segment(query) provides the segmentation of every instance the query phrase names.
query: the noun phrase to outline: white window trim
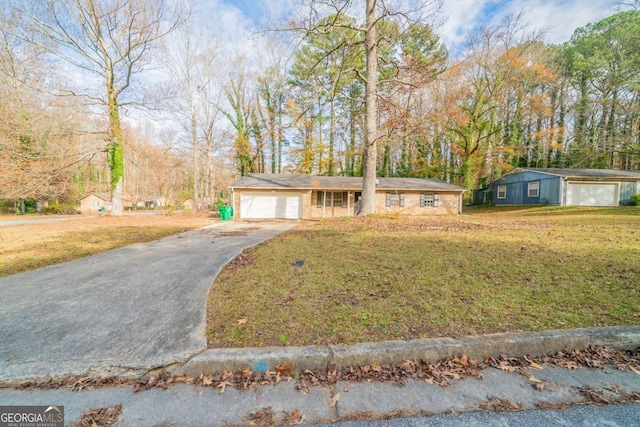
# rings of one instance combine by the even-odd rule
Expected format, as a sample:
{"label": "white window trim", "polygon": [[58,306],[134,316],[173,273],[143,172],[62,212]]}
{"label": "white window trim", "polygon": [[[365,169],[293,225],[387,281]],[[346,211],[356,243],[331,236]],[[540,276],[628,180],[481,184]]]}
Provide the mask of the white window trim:
{"label": "white window trim", "polygon": [[405,207],[405,199],[404,192],[387,192],[385,199],[385,206],[393,208],[401,208]]}
{"label": "white window trim", "polygon": [[[533,181],[528,183],[528,187],[527,196],[530,198],[538,198],[540,194],[540,181]],[[532,191],[533,193],[535,190],[535,195],[532,195]]]}
{"label": "white window trim", "polygon": [[318,208],[329,208],[333,207],[338,208],[348,207],[349,197],[348,192],[330,191],[317,191],[317,202]]}
{"label": "white window trim", "polygon": [[437,193],[422,193],[420,196],[420,207],[425,208],[438,208],[439,204],[439,194]]}
{"label": "white window trim", "polygon": [[[497,199],[506,199],[507,195],[507,185],[498,185],[497,188]],[[501,194],[501,189],[504,189],[502,197]]]}

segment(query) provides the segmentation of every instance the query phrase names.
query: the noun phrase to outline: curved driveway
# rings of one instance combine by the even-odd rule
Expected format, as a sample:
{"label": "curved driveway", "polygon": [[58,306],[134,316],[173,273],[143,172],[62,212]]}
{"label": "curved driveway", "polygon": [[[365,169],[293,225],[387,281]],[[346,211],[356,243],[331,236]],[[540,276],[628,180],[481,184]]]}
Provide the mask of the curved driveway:
{"label": "curved driveway", "polygon": [[105,375],[137,374],[148,369],[186,360],[205,349],[206,300],[212,282],[223,266],[235,257],[241,250],[267,240],[292,227],[294,223],[244,223],[228,222],[143,244],[125,247],[74,261],[0,279],[0,380],[14,380],[46,376],[75,375],[86,373]]}

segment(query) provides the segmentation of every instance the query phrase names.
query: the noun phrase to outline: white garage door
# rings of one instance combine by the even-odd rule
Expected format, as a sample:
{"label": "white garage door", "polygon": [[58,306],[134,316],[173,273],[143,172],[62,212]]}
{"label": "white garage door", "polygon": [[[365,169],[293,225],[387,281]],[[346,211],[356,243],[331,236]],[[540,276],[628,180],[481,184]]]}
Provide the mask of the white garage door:
{"label": "white garage door", "polygon": [[301,197],[298,195],[280,195],[276,194],[270,195],[259,195],[241,194],[241,219],[299,219],[301,216]]}
{"label": "white garage door", "polygon": [[617,184],[613,183],[568,183],[567,188],[567,193],[566,204],[572,206],[618,206],[617,188]]}

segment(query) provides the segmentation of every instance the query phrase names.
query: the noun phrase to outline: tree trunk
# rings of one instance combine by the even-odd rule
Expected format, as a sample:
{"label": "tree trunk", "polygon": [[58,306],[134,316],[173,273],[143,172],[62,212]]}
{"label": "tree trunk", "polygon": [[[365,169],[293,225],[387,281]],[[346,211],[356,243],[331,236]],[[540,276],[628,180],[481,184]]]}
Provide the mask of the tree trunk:
{"label": "tree trunk", "polygon": [[107,82],[108,103],[109,113],[109,144],[108,152],[111,177],[111,198],[112,204],[111,215],[120,216],[123,214],[123,209],[122,196],[124,176],[123,135],[119,114],[116,91],[114,85],[113,76],[113,72],[107,72],[106,78]]}
{"label": "tree trunk", "polygon": [[328,171],[328,175],[331,176],[335,175],[334,167],[335,161],[334,149],[335,141],[336,126],[335,119],[335,95],[333,92],[330,104],[330,125],[329,136]]}
{"label": "tree trunk", "polygon": [[362,208],[359,215],[365,215],[374,214],[376,210],[375,205],[377,150],[377,64],[378,57],[377,52],[376,12],[375,10],[376,4],[376,0],[367,0],[366,5],[366,38],[365,42],[366,48],[365,116],[364,167],[362,197]]}
{"label": "tree trunk", "polygon": [[277,137],[278,131],[276,121],[276,117],[278,105],[274,103],[277,101],[270,101],[267,107],[269,116],[269,134],[271,154],[271,173],[276,173],[277,169]]}
{"label": "tree trunk", "polygon": [[277,157],[277,173],[281,173],[282,157],[282,148],[284,141],[283,117],[283,109],[279,107],[282,105],[280,103],[278,106],[278,134]]}
{"label": "tree trunk", "polygon": [[192,146],[193,162],[193,207],[194,212],[198,212],[200,204],[199,183],[199,159],[197,141],[197,119],[194,105],[192,104],[196,102],[192,98],[191,133]]}

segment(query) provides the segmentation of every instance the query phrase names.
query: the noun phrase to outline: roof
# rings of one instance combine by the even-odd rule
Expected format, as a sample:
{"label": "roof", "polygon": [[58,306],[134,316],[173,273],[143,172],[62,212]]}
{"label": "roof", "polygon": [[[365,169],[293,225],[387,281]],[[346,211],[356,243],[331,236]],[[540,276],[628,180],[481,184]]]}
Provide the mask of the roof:
{"label": "roof", "polygon": [[83,200],[91,196],[94,196],[99,198],[107,202],[111,201],[111,198],[109,194],[107,193],[91,193],[80,199]]}
{"label": "roof", "polygon": [[[308,190],[312,189],[331,190],[353,190],[357,191],[362,189],[363,177],[316,176],[307,174],[269,174],[251,173],[230,184],[230,188],[257,189],[289,189],[296,190],[303,189]],[[425,178],[378,178],[377,190],[430,190],[464,192],[463,188],[440,180]]]}
{"label": "roof", "polygon": [[640,171],[628,170],[595,169],[584,169],[562,168],[518,168],[513,172],[528,171],[542,173],[559,176],[567,178],[573,178],[610,179],[640,179]]}

